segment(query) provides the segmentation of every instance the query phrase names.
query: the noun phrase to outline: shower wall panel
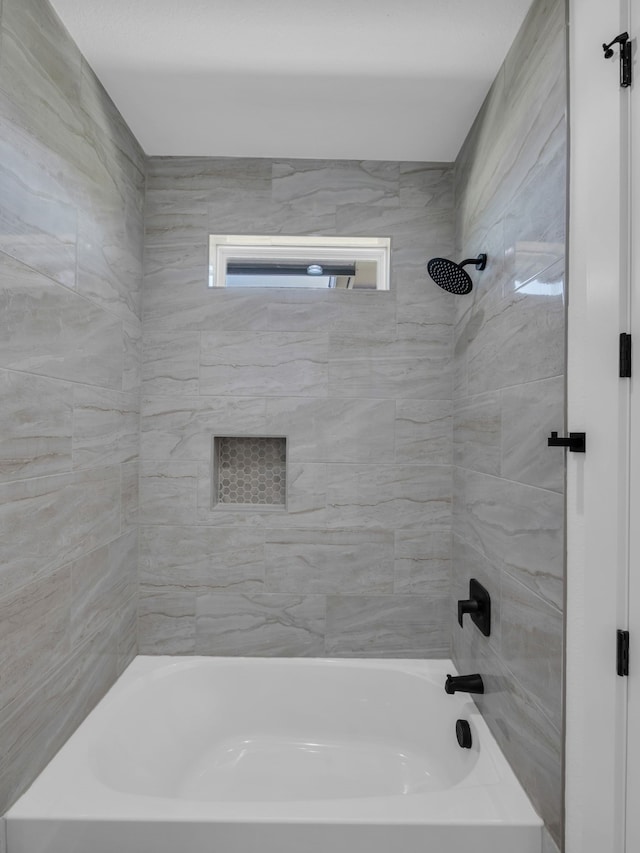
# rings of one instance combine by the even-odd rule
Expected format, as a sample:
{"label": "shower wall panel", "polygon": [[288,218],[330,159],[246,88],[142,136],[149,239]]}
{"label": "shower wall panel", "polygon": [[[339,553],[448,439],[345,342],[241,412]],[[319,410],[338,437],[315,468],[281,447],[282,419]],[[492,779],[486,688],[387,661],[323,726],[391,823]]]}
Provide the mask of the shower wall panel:
{"label": "shower wall panel", "polygon": [[[140,649],[146,653],[269,655],[442,656],[448,653],[452,478],[452,339],[454,298],[430,284],[425,269],[428,257],[453,251],[452,164],[217,159],[151,158],[147,189],[144,296],[143,391],[141,418],[141,548]],[[390,292],[207,289],[209,233],[390,236],[392,243]],[[211,507],[212,436],[287,436],[287,511]]]}
{"label": "shower wall panel", "polygon": [[467,620],[462,631],[452,619],[453,655],[461,671],[483,673],[487,690],[477,703],[557,843],[562,841],[562,679],[564,568],[564,450],[546,446],[550,430],[564,431],[566,146],[565,5],[561,0],[536,0],[495,81],[457,160],[455,173],[457,254],[465,258],[486,251],[490,259],[485,272],[475,273],[473,294],[458,299],[455,328],[453,598],[468,598],[468,579],[475,576],[488,588],[494,604],[492,634],[487,640]]}
{"label": "shower wall panel", "polygon": [[46,0],[2,0],[0,22],[0,318],[0,566],[0,813],[27,787],[127,665],[136,650],[137,529],[140,310],[145,156]]}

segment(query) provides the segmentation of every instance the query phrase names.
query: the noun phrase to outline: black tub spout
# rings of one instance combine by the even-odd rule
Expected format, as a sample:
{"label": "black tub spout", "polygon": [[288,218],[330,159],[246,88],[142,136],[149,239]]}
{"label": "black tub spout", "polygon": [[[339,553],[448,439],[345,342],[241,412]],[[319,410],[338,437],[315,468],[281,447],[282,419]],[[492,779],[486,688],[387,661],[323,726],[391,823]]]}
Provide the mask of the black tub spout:
{"label": "black tub spout", "polygon": [[484,694],[484,685],[481,675],[476,673],[468,675],[456,676],[447,675],[445,686],[445,691],[449,694],[453,694],[457,692],[464,692],[478,694]]}

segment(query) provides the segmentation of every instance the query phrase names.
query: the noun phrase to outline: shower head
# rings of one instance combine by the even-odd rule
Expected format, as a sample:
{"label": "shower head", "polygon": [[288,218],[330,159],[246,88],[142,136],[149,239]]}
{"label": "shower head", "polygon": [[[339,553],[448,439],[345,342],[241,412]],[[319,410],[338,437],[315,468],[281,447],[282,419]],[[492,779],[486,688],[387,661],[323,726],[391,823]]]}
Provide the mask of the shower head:
{"label": "shower head", "polygon": [[447,291],[459,295],[468,294],[472,289],[472,281],[463,267],[470,264],[474,264],[477,270],[485,270],[487,255],[483,253],[476,258],[464,260],[458,264],[450,260],[442,258],[432,258],[427,265],[427,270],[436,284]]}

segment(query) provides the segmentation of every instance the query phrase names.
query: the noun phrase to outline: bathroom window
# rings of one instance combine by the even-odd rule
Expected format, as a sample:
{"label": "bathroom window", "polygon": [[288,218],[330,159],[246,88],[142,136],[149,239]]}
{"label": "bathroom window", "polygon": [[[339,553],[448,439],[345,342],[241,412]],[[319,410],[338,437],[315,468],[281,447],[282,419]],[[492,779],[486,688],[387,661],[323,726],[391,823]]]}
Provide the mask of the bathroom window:
{"label": "bathroom window", "polygon": [[209,287],[248,288],[270,288],[343,289],[360,291],[389,290],[389,262],[390,238],[301,237],[227,235],[210,235]]}

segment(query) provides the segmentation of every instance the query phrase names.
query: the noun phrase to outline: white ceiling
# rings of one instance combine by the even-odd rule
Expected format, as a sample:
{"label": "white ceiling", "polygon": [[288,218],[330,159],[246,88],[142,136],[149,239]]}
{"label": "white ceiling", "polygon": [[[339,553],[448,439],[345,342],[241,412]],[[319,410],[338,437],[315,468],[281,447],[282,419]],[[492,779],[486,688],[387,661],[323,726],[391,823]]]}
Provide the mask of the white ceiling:
{"label": "white ceiling", "polygon": [[148,154],[157,155],[286,157],[453,161],[530,5],[532,0],[107,0],[51,0],[54,7]]}

